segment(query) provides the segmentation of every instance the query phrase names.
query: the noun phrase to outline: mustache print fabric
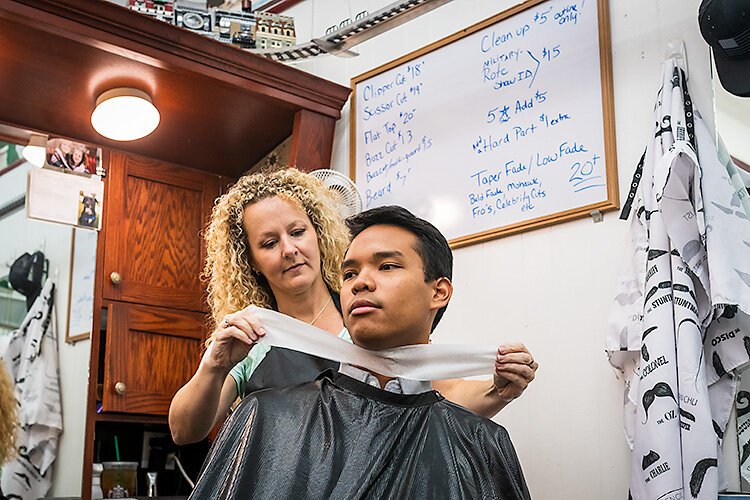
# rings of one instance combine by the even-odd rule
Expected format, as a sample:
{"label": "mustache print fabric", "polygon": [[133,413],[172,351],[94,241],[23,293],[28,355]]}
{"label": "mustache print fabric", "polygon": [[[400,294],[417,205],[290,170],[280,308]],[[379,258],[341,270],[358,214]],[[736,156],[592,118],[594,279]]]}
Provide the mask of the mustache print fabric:
{"label": "mustache print fabric", "polygon": [[656,325],[645,330],[642,337],[642,340],[646,340],[644,339],[651,333],[658,329],[658,328]]}
{"label": "mustache print fabric", "polygon": [[717,436],[718,439],[721,440],[723,439],[724,433],[718,423],[714,420],[712,420],[712,423],[714,431]]}
{"label": "mustache print fabric", "polygon": [[695,294],[692,289],[691,289],[687,286],[678,283],[674,283],[673,288],[675,291],[687,293],[690,295],[693,300],[693,301],[697,303],[697,298]]}
{"label": "mustache print fabric", "polygon": [[735,269],[735,271],[742,281],[749,287],[750,287],[750,274],[746,273],[743,272],[737,269]]}
{"label": "mustache print fabric", "polygon": [[739,391],[736,399],[736,403],[737,417],[738,419],[749,413],[750,413],[750,392],[746,391]]}
{"label": "mustache print fabric", "polygon": [[653,260],[659,257],[668,253],[670,253],[668,251],[664,250],[655,249],[651,249],[650,251],[649,249],[647,256],[647,260]]}
{"label": "mustache print fabric", "polygon": [[622,294],[618,294],[614,299],[621,305],[628,305],[633,304],[637,302],[641,295],[637,291],[629,294],[624,293]]}
{"label": "mustache print fabric", "polygon": [[642,462],[642,468],[644,471],[659,460],[660,460],[660,455],[656,452],[651,449],[648,454],[643,457]]}
{"label": "mustache print fabric", "polygon": [[714,352],[712,358],[712,363],[715,371],[720,378],[727,374],[727,372],[722,363],[721,359],[718,354],[719,353]]}
{"label": "mustache print fabric", "polygon": [[738,311],[738,306],[730,305],[726,305],[728,306],[724,306],[723,310],[720,316],[719,315],[719,319],[733,319],[736,315]]}
{"label": "mustache print fabric", "polygon": [[715,202],[712,202],[714,206],[718,208],[723,212],[728,215],[729,215],[733,214],[734,210],[725,207]]}
{"label": "mustache print fabric", "polygon": [[695,256],[699,254],[703,246],[701,242],[697,240],[690,240],[683,248],[682,253],[682,257],[686,262],[690,262]]}
{"label": "mustache print fabric", "polygon": [[652,287],[649,291],[646,296],[645,301],[648,301],[653,295],[657,293],[659,289],[668,289],[672,287],[672,282],[670,281],[662,281],[664,282],[660,282],[657,286]]}
{"label": "mustache print fabric", "polygon": [[695,416],[691,413],[681,408],[679,410],[680,416],[684,418],[693,422],[697,421],[696,420]]}
{"label": "mustache print fabric", "polygon": [[[613,303],[607,343],[611,364],[624,375],[624,425],[632,450],[628,498],[650,499],[716,500],[721,480],[717,470],[717,451],[730,415],[738,380],[732,372],[750,360],[750,237],[750,208],[744,187],[735,186],[736,168],[724,146],[714,144],[715,136],[692,105],[683,68],[673,58],[664,62],[661,83],[653,115],[653,134],[637,170],[640,182],[633,204],[627,261],[613,296],[625,294]],[[749,444],[744,455],[743,478],[750,480],[750,426],[739,437]],[[635,304],[621,304],[630,294],[643,293]],[[623,327],[629,328],[627,342],[616,342]],[[626,354],[611,348],[628,345]],[[750,411],[750,394],[745,405],[737,405]],[[749,412],[742,417],[746,426],[750,423]]]}
{"label": "mustache print fabric", "polygon": [[743,210],[734,210],[731,208],[725,207],[715,202],[712,202],[713,205],[727,215],[733,215],[742,219],[748,219],[748,217]]}
{"label": "mustache print fabric", "polygon": [[740,465],[743,465],[747,460],[749,456],[750,458],[750,442],[746,442],[748,443],[745,443],[742,449],[742,454],[740,460]]}
{"label": "mustache print fabric", "polygon": [[695,466],[691,474],[690,485],[690,491],[693,498],[697,498],[699,494],[706,474],[709,469],[717,466],[717,458],[706,458],[699,461]]}
{"label": "mustache print fabric", "polygon": [[648,420],[648,411],[651,405],[653,404],[657,397],[670,397],[676,404],[677,401],[671,388],[666,382],[658,382],[652,389],[645,391],[642,401],[647,422]]}

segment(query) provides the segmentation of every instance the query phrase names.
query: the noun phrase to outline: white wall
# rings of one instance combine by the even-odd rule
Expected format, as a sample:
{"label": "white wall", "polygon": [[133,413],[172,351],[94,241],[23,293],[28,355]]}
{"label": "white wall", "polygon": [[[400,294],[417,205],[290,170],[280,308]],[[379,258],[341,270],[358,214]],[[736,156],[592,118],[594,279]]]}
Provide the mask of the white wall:
{"label": "white wall", "polygon": [[[437,341],[492,343],[523,341],[531,350],[541,366],[537,377],[524,396],[502,412],[497,419],[509,429],[524,467],[533,498],[547,500],[594,500],[627,498],[629,475],[629,455],[622,428],[622,388],[603,353],[606,327],[616,276],[621,268],[628,224],[618,220],[614,211],[602,223],[580,220],[455,250],[455,296],[436,335]],[[699,34],[697,23],[698,0],[670,0],[640,1],[610,0],[617,146],[621,199],[625,199],[630,178],[650,134],[654,101],[667,42],[676,36],[685,38],[691,75],[689,82],[693,100],[713,126],[712,95],[707,48]],[[516,3],[511,1],[457,0],[353,49],[362,55],[352,59],[325,57],[297,66],[349,87],[350,78],[486,18]],[[322,35],[327,27],[366,9],[372,12],[390,2],[383,0],[307,0],[286,12],[295,17],[299,42]],[[349,113],[347,107],[336,127],[332,168],[349,173]]]}
{"label": "white wall", "polygon": [[[0,275],[5,275],[10,264],[21,254],[41,250],[49,260],[50,276],[56,279],[56,312],[63,419],[63,433],[60,438],[58,452],[53,471],[53,483],[50,496],[79,496],[81,491],[86,397],[90,348],[90,341],[86,340],[71,344],[65,343],[70,268],[72,227],[26,219],[24,209],[0,220],[0,267]],[[27,171],[34,167],[27,163],[0,177],[0,206],[25,193]]]}

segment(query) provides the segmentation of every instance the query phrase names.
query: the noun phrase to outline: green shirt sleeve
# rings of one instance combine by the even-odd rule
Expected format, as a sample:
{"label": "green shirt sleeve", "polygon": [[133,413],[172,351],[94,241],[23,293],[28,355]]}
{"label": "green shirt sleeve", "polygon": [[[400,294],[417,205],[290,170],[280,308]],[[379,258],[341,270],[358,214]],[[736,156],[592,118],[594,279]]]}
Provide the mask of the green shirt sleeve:
{"label": "green shirt sleeve", "polygon": [[[237,393],[240,397],[244,397],[246,385],[254,372],[266,356],[270,349],[269,345],[264,343],[257,344],[252,348],[247,357],[232,368],[230,374],[236,383]],[[352,341],[348,331],[345,327],[337,336],[351,343]]]}
{"label": "green shirt sleeve", "polygon": [[246,385],[253,373],[264,359],[271,347],[266,344],[256,344],[250,351],[247,357],[232,368],[230,374],[235,381],[237,389],[237,393],[241,398],[244,394]]}

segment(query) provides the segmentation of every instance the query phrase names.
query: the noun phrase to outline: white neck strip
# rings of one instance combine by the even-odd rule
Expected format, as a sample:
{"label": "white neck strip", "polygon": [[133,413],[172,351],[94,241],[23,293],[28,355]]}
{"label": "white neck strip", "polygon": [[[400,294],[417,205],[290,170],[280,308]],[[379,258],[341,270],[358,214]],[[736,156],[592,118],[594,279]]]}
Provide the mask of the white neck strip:
{"label": "white neck strip", "polygon": [[493,374],[497,346],[433,344],[404,346],[380,351],[371,351],[352,344],[343,339],[303,322],[274,311],[253,307],[252,311],[262,322],[268,333],[259,342],[275,347],[286,348],[320,357],[361,367],[384,376],[397,377],[414,380],[439,380]]}

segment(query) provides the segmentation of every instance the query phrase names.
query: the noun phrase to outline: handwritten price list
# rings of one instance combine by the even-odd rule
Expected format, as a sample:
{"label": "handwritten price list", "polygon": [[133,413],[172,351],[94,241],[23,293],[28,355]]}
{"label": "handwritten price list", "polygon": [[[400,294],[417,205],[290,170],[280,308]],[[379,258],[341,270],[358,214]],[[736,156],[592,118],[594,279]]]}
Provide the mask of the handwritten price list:
{"label": "handwritten price list", "polygon": [[400,204],[432,220],[450,239],[607,200],[607,188],[596,1],[550,1],[538,5],[356,84],[356,180],[363,194],[365,208],[388,204]]}
{"label": "handwritten price list", "polygon": [[365,188],[363,192],[365,208],[372,208],[377,201],[395,194],[406,185],[413,168],[417,167],[414,159],[432,147],[432,141],[428,135],[414,128],[418,107],[425,83],[421,77],[425,68],[424,60],[407,64],[403,70],[398,72],[386,81],[381,81],[365,84],[361,90],[361,98],[364,103],[361,114],[363,123],[362,140],[366,148],[364,152],[365,176]]}

